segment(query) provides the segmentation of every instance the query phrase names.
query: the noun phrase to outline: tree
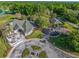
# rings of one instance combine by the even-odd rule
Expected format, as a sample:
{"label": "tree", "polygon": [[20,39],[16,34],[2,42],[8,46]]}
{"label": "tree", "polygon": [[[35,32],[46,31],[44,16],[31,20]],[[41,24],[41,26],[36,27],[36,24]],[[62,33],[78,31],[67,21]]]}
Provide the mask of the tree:
{"label": "tree", "polygon": [[35,20],[35,22],[39,28],[48,28],[48,27],[50,23],[48,19],[49,18],[47,18],[40,16]]}
{"label": "tree", "polygon": [[74,50],[78,52],[79,52],[79,31],[76,31],[71,34],[73,38],[72,43],[73,41]]}

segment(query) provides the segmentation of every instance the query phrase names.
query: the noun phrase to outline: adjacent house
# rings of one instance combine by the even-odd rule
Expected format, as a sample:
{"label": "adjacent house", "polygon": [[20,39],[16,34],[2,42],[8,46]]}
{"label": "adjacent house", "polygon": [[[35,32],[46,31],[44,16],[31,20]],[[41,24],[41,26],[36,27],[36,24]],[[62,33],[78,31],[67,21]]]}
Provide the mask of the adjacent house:
{"label": "adjacent house", "polygon": [[57,18],[53,18],[49,21],[55,24],[62,24],[62,22]]}

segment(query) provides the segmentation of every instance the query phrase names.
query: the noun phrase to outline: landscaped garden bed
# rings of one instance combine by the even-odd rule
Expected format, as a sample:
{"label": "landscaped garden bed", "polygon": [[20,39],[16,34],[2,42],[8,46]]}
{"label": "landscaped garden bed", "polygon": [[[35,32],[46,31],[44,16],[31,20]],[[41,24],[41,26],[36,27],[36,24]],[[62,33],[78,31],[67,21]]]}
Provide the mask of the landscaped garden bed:
{"label": "landscaped garden bed", "polygon": [[37,51],[41,50],[41,47],[34,45],[31,46],[33,50],[37,50]]}
{"label": "landscaped garden bed", "polygon": [[39,54],[39,58],[46,58],[47,56],[45,51],[41,51]]}
{"label": "landscaped garden bed", "polygon": [[42,58],[46,58],[47,56],[46,52],[41,50],[43,49],[39,46],[35,45],[31,45],[31,49],[32,47],[33,51],[30,50],[30,48],[25,48],[23,52],[22,53],[22,57],[25,58],[30,56],[33,57],[31,58],[36,57],[36,53],[38,52],[38,53],[37,57]]}
{"label": "landscaped garden bed", "polygon": [[29,49],[27,48],[26,47],[22,53],[22,57],[24,58],[27,57],[30,53]]}

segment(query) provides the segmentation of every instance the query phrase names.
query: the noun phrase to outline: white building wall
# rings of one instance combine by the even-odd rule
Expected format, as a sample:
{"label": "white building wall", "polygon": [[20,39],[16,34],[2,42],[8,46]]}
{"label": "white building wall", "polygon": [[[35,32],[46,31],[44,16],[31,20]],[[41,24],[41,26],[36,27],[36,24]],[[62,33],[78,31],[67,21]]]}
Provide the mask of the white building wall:
{"label": "white building wall", "polygon": [[31,32],[26,33],[25,36],[30,35],[32,33],[34,28],[33,28],[29,31]]}

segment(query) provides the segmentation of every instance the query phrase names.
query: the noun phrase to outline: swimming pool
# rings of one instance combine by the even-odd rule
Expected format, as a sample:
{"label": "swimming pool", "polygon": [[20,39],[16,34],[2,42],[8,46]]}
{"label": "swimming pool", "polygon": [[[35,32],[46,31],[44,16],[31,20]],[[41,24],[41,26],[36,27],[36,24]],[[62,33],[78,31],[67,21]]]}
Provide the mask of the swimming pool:
{"label": "swimming pool", "polygon": [[0,9],[0,16],[5,14],[5,11],[4,11]]}

